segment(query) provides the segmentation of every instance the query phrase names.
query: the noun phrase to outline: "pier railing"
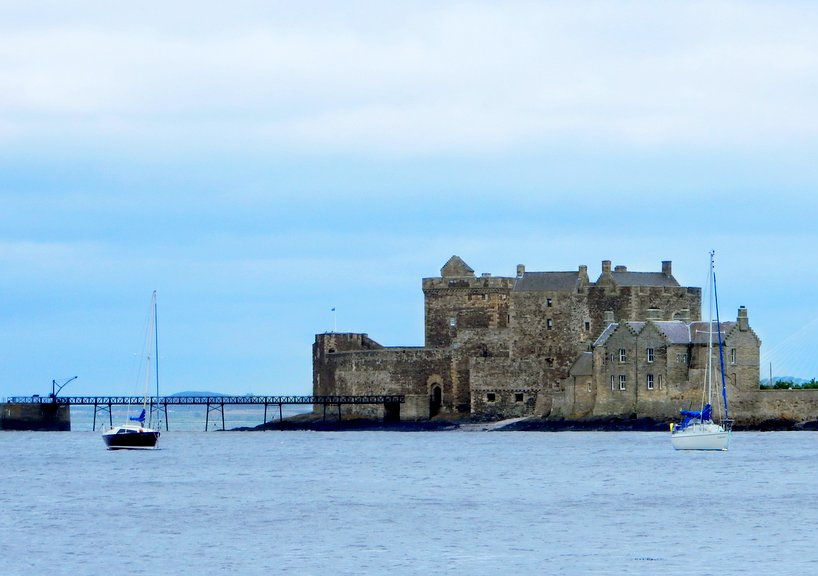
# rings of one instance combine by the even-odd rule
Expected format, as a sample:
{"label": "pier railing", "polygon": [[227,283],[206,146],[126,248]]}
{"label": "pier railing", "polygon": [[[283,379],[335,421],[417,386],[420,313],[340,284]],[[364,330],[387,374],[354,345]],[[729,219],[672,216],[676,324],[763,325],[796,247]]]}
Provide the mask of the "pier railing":
{"label": "pier railing", "polygon": [[[326,396],[300,396],[296,395],[270,396],[243,395],[245,396],[161,396],[148,398],[151,415],[155,412],[163,413],[166,430],[169,430],[168,413],[168,406],[181,405],[201,405],[207,407],[205,429],[208,429],[210,412],[221,412],[222,429],[225,429],[224,407],[231,405],[264,405],[264,423],[267,423],[268,406],[279,406],[279,421],[283,420],[282,406],[287,405],[311,405],[323,407],[323,417],[326,418],[327,406],[337,406],[339,420],[341,416],[341,405],[382,404],[386,406],[404,403],[406,398],[402,395],[348,395]],[[94,406],[93,430],[96,430],[96,419],[99,412],[108,412],[110,425],[112,425],[112,406],[139,405],[143,403],[144,396],[44,396],[33,395],[9,397],[5,401],[10,404],[28,404],[33,405],[46,404]]]}

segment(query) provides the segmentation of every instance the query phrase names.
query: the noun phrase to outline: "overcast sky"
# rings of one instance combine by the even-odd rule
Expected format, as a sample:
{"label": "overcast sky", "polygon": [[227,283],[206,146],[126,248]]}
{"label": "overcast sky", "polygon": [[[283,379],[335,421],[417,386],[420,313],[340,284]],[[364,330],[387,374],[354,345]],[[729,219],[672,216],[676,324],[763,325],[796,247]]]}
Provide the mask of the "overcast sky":
{"label": "overcast sky", "polygon": [[64,390],[75,394],[134,393],[151,290],[158,290],[162,391],[200,390],[264,394],[311,392],[311,344],[318,331],[363,331],[384,345],[423,345],[422,276],[435,276],[453,253],[480,272],[512,276],[519,262],[531,270],[573,270],[585,263],[594,280],[605,258],[634,270],[657,271],[669,259],[681,284],[701,286],[706,279],[708,249],[716,249],[723,319],[734,319],[737,306],[744,304],[763,343],[763,371],[818,377],[818,358],[807,345],[818,337],[818,162],[818,6],[810,2],[643,2],[409,2],[188,2],[122,3],[0,2],[0,396],[50,392],[51,381],[80,376]]}

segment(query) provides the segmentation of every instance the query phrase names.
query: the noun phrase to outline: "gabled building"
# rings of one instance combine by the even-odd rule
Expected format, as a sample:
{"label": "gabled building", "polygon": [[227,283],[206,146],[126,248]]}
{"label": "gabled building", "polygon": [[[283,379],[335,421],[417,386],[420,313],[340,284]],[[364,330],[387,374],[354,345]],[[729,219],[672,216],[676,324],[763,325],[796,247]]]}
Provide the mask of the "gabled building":
{"label": "gabled building", "polygon": [[[592,351],[582,355],[575,363],[565,384],[565,403],[560,406],[564,416],[571,419],[606,418],[613,414],[629,417],[637,416],[658,419],[672,419],[680,408],[695,408],[701,404],[706,374],[710,325],[706,322],[649,320],[610,323],[593,344]],[[746,308],[740,307],[736,322],[712,323],[712,361],[714,369],[714,404],[721,402],[721,360],[717,344],[719,327],[721,331],[724,368],[730,404],[737,414],[745,410],[746,400],[759,390],[759,359],[760,339],[750,327]]]}

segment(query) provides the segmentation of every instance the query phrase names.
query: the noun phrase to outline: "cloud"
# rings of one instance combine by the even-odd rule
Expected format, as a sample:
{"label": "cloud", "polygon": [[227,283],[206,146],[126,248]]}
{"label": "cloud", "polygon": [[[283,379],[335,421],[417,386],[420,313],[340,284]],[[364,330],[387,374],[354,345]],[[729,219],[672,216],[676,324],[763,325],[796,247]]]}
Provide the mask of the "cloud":
{"label": "cloud", "polygon": [[37,18],[33,8],[15,7],[0,37],[0,144],[8,146],[54,134],[69,140],[95,138],[115,142],[159,145],[247,143],[279,149],[413,153],[476,153],[562,142],[622,142],[635,146],[749,146],[812,141],[818,133],[818,39],[818,9],[810,4],[718,3],[514,3],[501,5],[451,2],[388,6],[366,3],[308,3],[294,7],[239,2],[235,7],[178,5],[115,14],[121,8],[93,2],[66,20]]}

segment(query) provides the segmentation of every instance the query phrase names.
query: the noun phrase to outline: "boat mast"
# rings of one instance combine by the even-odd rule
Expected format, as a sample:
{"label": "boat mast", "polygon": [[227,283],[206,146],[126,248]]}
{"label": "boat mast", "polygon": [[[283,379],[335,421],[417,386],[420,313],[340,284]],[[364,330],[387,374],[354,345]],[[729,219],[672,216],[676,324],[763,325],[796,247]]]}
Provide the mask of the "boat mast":
{"label": "boat mast", "polygon": [[721,337],[719,311],[717,289],[715,272],[713,272],[713,289],[715,301],[716,317],[718,332],[718,340],[722,390],[722,396],[724,404],[724,417],[725,421],[729,420],[729,414],[726,390],[725,372],[724,361],[722,335]]}
{"label": "boat mast", "polygon": [[[708,283],[709,300],[708,343],[706,385],[707,404],[711,404],[712,400],[712,354],[713,332],[712,328],[713,310],[713,283],[714,251],[710,251],[710,261]],[[705,410],[703,405],[702,410]]]}
{"label": "boat mast", "polygon": [[154,289],[153,296],[154,328],[155,359],[155,369],[156,391],[157,410],[158,410],[159,396],[159,366],[158,343],[158,325],[157,302],[157,293]]}
{"label": "boat mast", "polygon": [[[143,398],[143,409],[147,410],[147,407],[149,392],[150,366],[151,362],[151,352],[150,339],[152,335],[153,327],[150,323],[156,323],[153,314],[149,314],[149,321],[147,334],[146,351],[145,385],[144,397]],[[152,298],[152,302],[155,306],[155,291]]]}

